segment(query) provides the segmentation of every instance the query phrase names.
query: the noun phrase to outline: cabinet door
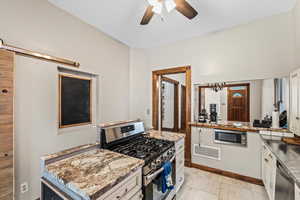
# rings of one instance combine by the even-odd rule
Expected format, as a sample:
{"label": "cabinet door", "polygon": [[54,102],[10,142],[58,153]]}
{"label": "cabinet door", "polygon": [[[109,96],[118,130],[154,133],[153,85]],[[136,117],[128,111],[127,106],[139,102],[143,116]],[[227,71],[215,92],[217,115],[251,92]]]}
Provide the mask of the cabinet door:
{"label": "cabinet door", "polygon": [[296,131],[296,130],[298,126],[297,124],[299,111],[299,76],[298,72],[292,72],[290,76],[290,89],[291,87],[290,101],[291,105],[290,106],[290,127],[292,131]]}
{"label": "cabinet door", "polygon": [[276,163],[276,159],[274,155],[270,152],[269,154],[269,158],[270,162],[269,161],[270,169],[270,184],[269,182],[270,186],[270,196],[271,200],[274,200],[275,198],[275,191],[276,175],[276,168],[277,170]]}
{"label": "cabinet door", "polygon": [[263,146],[261,156],[262,162],[261,160],[262,167],[261,165],[262,175],[262,179],[265,186],[266,184],[266,147],[263,143],[262,148]]}
{"label": "cabinet door", "polygon": [[300,200],[300,190],[297,184],[295,184],[295,200]]}

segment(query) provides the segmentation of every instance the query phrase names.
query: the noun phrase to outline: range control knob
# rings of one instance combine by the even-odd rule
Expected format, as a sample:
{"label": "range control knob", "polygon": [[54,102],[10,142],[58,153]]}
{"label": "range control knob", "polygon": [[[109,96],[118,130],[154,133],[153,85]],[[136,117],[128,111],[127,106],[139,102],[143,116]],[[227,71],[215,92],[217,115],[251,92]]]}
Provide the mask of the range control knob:
{"label": "range control knob", "polygon": [[150,164],[150,168],[153,170],[157,168],[157,166],[155,162],[153,162]]}
{"label": "range control knob", "polygon": [[167,153],[168,156],[173,155],[174,151],[173,153],[173,150],[169,150]]}
{"label": "range control knob", "polygon": [[160,166],[162,162],[160,158],[158,158],[155,162],[156,167],[159,167]]}

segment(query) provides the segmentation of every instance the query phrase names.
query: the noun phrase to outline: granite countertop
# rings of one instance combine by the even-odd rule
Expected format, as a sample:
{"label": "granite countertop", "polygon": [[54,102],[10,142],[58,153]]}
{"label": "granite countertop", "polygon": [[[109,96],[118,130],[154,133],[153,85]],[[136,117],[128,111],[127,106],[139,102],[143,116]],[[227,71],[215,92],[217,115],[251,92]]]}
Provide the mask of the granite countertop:
{"label": "granite countertop", "polygon": [[[99,198],[104,193],[119,183],[139,168],[144,165],[144,161],[142,160],[131,157],[104,149],[94,148],[71,156],[45,165],[44,170],[48,177],[55,180],[69,190],[85,199],[89,199],[93,200]],[[51,159],[58,155],[63,157],[63,153],[56,153],[56,154],[45,156]],[[81,150],[86,147],[74,148]],[[69,152],[68,150],[63,152]]]}
{"label": "granite countertop", "polygon": [[147,131],[147,136],[150,137],[158,139],[166,140],[171,141],[177,142],[178,141],[185,137],[185,134],[180,133],[176,132],[159,131],[155,130],[149,130],[151,131]]}
{"label": "granite countertop", "polygon": [[300,146],[288,144],[282,141],[281,137],[271,136],[267,136],[261,135],[261,137],[263,141],[269,148],[276,157],[279,162],[285,167],[298,185],[300,185]]}
{"label": "granite countertop", "polygon": [[254,127],[249,123],[242,123],[242,126],[236,127],[238,126],[234,126],[233,122],[226,122],[217,124],[209,123],[190,122],[189,125],[191,126],[207,128],[219,129],[226,130],[230,130],[248,132],[252,132],[257,133],[261,131],[281,132],[284,133],[289,133],[291,132],[287,129],[281,128],[264,128]]}
{"label": "granite countertop", "polygon": [[116,121],[112,122],[108,122],[97,125],[101,128],[108,128],[108,127],[120,125],[130,123],[137,122],[140,120],[138,119],[136,120],[126,120],[120,121],[114,122]]}

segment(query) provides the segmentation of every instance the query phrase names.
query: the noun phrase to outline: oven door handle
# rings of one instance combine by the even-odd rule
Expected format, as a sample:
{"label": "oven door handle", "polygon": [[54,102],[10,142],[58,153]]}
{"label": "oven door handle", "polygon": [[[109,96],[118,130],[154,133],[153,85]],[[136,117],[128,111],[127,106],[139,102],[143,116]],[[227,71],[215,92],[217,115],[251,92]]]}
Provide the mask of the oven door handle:
{"label": "oven door handle", "polygon": [[[162,168],[159,169],[155,172],[147,176],[146,175],[146,180],[148,183],[148,181],[153,179],[154,178],[164,170],[163,166]],[[176,156],[173,156],[170,160],[170,162],[173,162],[175,160]]]}

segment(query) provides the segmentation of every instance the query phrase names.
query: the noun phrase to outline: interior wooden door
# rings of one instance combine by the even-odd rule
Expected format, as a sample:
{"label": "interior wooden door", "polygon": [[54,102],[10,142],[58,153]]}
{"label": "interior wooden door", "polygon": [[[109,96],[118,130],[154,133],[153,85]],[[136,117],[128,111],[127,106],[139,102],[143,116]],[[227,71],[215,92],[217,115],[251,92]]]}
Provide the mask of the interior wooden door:
{"label": "interior wooden door", "polygon": [[[161,85],[161,130],[166,131],[178,132],[179,130],[179,119],[178,117],[179,113],[178,88],[179,82],[175,80],[166,77],[162,77],[161,80],[162,84]],[[170,110],[166,110],[167,103],[168,104],[170,104],[169,107],[171,106],[172,111],[170,112]],[[171,113],[171,116],[167,116],[165,115],[169,113],[170,114]],[[168,120],[165,119],[169,117],[170,119]],[[172,89],[172,96],[170,93]],[[165,123],[168,122],[169,120],[169,123]]]}
{"label": "interior wooden door", "polygon": [[245,86],[236,86],[234,87],[228,87],[228,117],[227,121],[234,121],[245,122],[249,122],[249,87]]}
{"label": "interior wooden door", "polygon": [[0,200],[10,200],[14,199],[14,182],[13,149],[13,106],[14,74],[14,53],[3,50],[0,50]]}

